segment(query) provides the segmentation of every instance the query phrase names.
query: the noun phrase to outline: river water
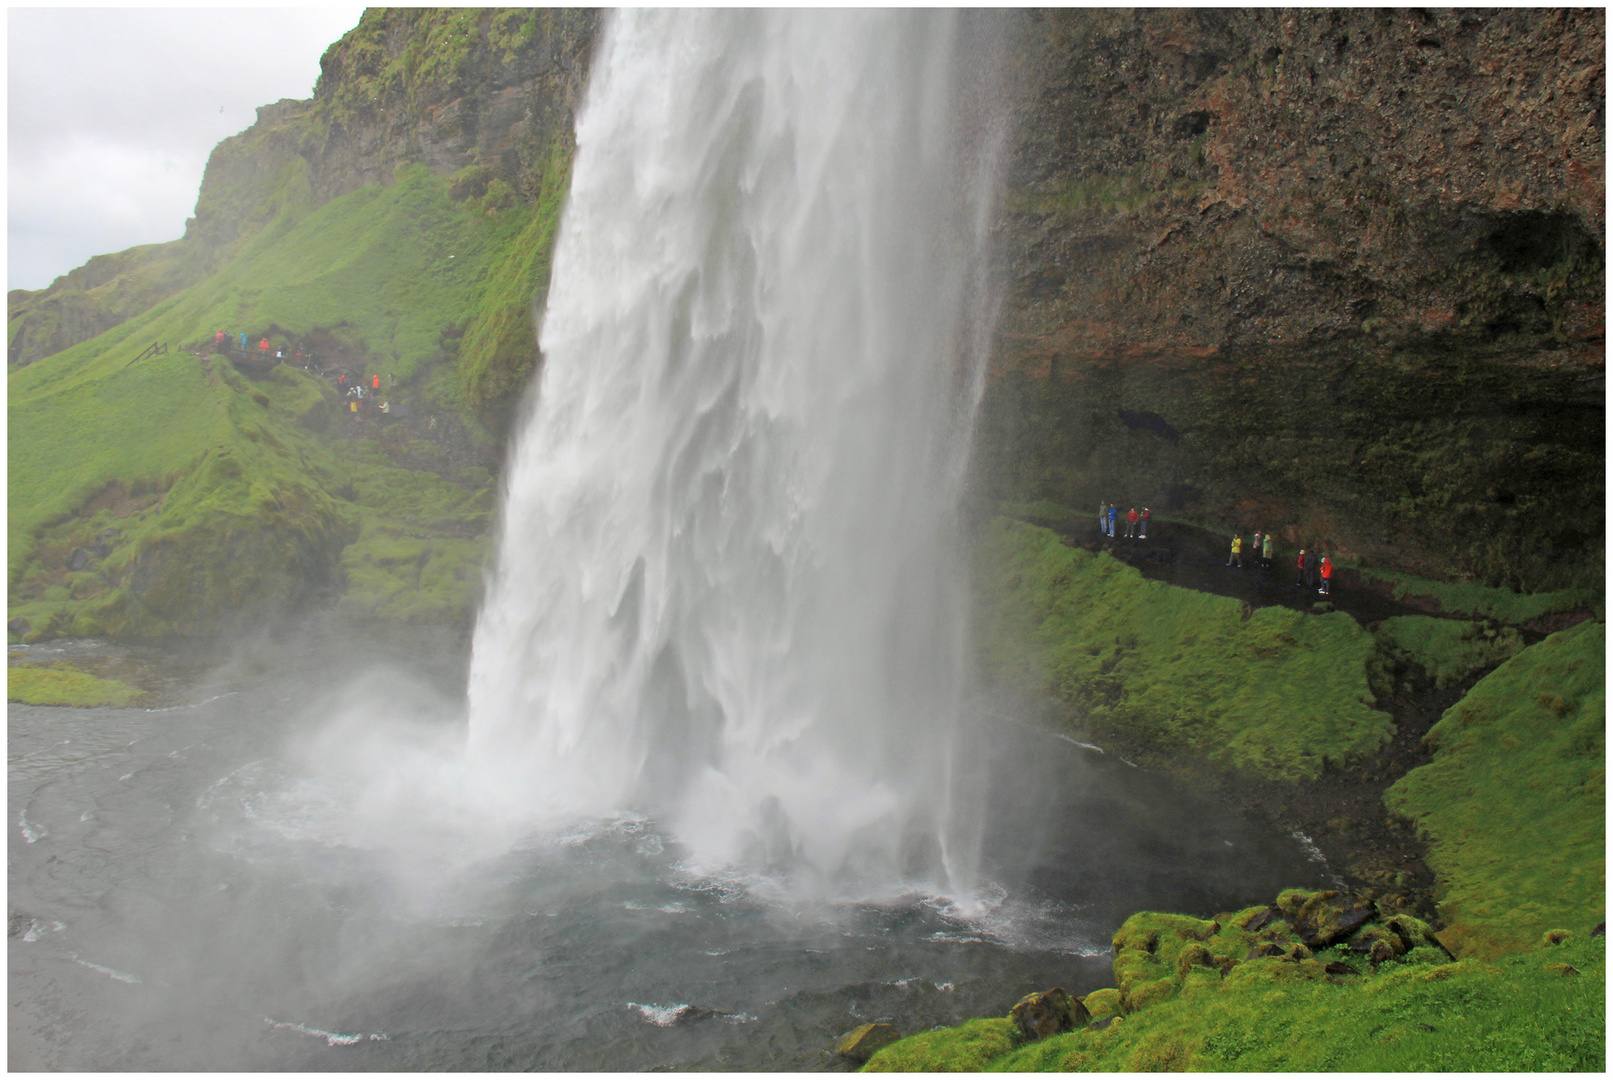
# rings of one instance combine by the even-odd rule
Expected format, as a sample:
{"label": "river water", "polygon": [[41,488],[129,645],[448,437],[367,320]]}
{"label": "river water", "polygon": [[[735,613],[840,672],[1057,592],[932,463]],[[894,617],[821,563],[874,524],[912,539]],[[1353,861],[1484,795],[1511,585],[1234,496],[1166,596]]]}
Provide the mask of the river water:
{"label": "river water", "polygon": [[195,689],[195,704],[160,711],[9,706],[10,1063],[15,1070],[831,1069],[834,1039],[864,1021],[890,1020],[906,1033],[1006,1010],[1022,993],[1059,984],[1079,993],[1110,984],[1108,940],[1124,916],[1146,908],[1211,915],[1329,879],[1300,843],[1173,790],[1164,780],[1034,727],[984,716],[989,778],[979,901],[965,913],[939,897],[893,896],[880,903],[793,900],[763,879],[700,871],[657,821],[625,812],[499,839],[483,849],[431,807],[420,764],[461,758],[466,732],[462,682],[425,676],[419,659],[342,639],[316,643],[247,674],[238,666]]}

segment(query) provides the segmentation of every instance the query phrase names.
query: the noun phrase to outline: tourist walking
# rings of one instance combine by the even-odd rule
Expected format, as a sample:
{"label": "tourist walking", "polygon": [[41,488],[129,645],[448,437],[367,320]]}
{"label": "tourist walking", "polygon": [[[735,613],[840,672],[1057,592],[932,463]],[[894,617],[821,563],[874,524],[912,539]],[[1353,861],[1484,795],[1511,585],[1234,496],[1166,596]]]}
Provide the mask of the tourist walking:
{"label": "tourist walking", "polygon": [[1330,595],[1330,582],[1333,571],[1333,567],[1328,557],[1324,556],[1321,561],[1320,567],[1321,581],[1319,592],[1324,595]]}
{"label": "tourist walking", "polygon": [[1149,508],[1144,507],[1141,512],[1139,519],[1140,525],[1140,538],[1147,539],[1147,529],[1150,516]]}

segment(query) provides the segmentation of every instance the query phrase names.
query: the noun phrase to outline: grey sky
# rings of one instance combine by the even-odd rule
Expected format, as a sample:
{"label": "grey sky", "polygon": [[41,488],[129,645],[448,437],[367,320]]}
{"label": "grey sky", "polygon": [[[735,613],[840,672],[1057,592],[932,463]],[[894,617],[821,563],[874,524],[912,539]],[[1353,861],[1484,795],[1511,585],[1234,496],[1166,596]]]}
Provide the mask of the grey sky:
{"label": "grey sky", "polygon": [[252,125],[256,107],[281,99],[311,97],[323,51],[360,20],[361,4],[315,8],[11,8],[8,13],[8,288],[41,288],[94,255],[179,238],[193,209],[206,159],[216,143]]}

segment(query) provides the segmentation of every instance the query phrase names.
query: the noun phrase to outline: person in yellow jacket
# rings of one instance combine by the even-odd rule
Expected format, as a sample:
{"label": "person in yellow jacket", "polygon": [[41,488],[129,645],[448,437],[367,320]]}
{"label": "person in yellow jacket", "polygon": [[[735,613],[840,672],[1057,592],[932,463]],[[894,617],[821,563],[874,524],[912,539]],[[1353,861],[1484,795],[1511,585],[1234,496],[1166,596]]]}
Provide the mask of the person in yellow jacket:
{"label": "person in yellow jacket", "polygon": [[1231,542],[1231,549],[1230,556],[1227,566],[1231,566],[1236,565],[1239,569],[1243,568],[1241,557],[1242,545],[1242,538],[1238,535],[1234,535]]}

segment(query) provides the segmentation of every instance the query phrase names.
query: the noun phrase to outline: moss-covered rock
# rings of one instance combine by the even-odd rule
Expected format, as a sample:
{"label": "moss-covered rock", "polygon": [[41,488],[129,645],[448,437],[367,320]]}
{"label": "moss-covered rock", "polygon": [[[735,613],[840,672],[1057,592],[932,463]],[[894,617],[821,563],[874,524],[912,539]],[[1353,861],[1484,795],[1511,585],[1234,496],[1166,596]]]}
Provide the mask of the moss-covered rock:
{"label": "moss-covered rock", "polygon": [[837,1044],[836,1053],[855,1062],[865,1063],[878,1051],[900,1039],[900,1033],[893,1025],[886,1023],[870,1023],[861,1026],[846,1034]]}
{"label": "moss-covered rock", "polygon": [[1010,1009],[1009,1019],[1013,1021],[1021,1037],[1028,1040],[1041,1039],[1068,1031],[1091,1022],[1091,1016],[1083,1002],[1073,998],[1060,986],[1050,990],[1034,992],[1023,997]]}

